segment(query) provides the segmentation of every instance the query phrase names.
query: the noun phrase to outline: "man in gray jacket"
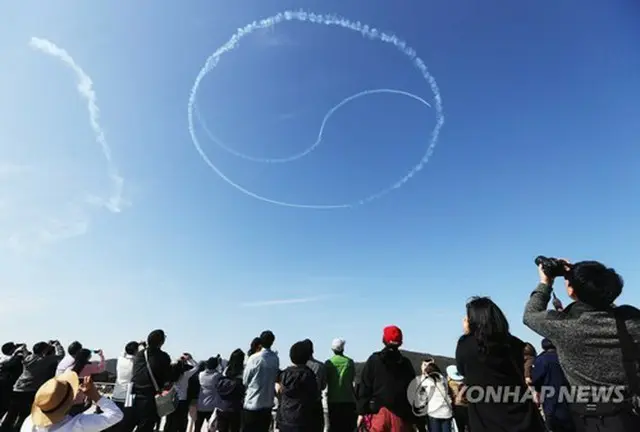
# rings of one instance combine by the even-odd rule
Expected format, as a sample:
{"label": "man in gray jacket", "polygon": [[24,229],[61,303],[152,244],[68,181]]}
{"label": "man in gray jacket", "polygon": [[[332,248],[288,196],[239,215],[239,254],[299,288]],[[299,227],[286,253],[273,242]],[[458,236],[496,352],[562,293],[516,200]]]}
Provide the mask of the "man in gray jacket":
{"label": "man in gray jacket", "polygon": [[[543,265],[539,266],[540,283],[531,295],[524,312],[524,324],[540,335],[552,341],[556,348],[560,363],[571,386],[571,395],[577,395],[576,400],[570,400],[577,431],[622,432],[640,431],[640,419],[634,410],[633,395],[638,393],[637,382],[637,373],[627,373],[628,365],[638,365],[637,344],[640,339],[640,310],[631,306],[613,306],[614,302],[622,292],[623,284],[622,278],[612,269],[594,261],[584,261],[573,264],[563,262],[566,291],[573,302],[561,311],[547,310],[553,288],[554,276],[546,273]],[[607,401],[603,395],[614,389],[618,390],[609,392],[612,396]],[[623,360],[623,346],[631,349],[631,353],[626,352]],[[630,341],[623,345],[622,339]]]}

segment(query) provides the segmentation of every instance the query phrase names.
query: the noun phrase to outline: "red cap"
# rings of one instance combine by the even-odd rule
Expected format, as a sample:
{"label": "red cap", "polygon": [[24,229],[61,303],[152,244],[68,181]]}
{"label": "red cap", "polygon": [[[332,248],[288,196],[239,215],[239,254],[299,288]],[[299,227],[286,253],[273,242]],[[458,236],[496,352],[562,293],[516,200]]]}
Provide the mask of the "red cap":
{"label": "red cap", "polygon": [[388,326],[384,328],[383,335],[383,342],[386,344],[392,344],[401,345],[403,342],[403,335],[401,329],[396,326]]}

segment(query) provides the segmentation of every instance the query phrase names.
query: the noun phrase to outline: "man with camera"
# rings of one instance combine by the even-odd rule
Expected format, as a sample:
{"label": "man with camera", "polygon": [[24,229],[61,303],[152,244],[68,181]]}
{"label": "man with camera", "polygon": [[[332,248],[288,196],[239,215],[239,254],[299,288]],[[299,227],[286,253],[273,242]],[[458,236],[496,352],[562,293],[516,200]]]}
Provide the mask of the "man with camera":
{"label": "man with camera", "polygon": [[[577,432],[623,432],[640,430],[640,419],[637,408],[637,402],[640,391],[637,368],[640,357],[637,343],[640,339],[640,310],[631,306],[614,306],[614,302],[622,292],[623,280],[615,271],[596,261],[585,261],[572,264],[567,260],[539,257],[535,261],[538,266],[540,282],[531,295],[524,312],[524,324],[540,335],[553,341],[561,364],[571,388],[567,395]],[[567,295],[574,301],[562,310],[546,310],[552,295],[554,280],[559,277],[564,277]]]}

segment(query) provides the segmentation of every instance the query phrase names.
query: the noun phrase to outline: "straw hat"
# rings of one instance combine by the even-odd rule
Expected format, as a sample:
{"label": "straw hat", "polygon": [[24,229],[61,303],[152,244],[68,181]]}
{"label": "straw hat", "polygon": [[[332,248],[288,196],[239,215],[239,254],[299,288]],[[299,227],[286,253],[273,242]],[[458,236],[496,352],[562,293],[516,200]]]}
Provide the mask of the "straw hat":
{"label": "straw hat", "polygon": [[58,423],[64,419],[72,406],[76,395],[79,389],[79,376],[74,372],[70,370],[58,376],[45,382],[37,391],[31,411],[31,420],[34,426],[45,427]]}

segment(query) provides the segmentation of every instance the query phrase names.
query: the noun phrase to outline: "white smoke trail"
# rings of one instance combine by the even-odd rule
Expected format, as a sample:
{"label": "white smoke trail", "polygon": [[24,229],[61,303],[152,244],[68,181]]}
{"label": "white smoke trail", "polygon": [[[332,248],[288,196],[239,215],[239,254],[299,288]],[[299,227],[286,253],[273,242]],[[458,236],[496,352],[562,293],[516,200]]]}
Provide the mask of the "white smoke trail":
{"label": "white smoke trail", "polygon": [[[427,164],[435,148],[444,120],[441,95],[435,79],[431,76],[425,63],[412,48],[394,34],[384,32],[357,21],[353,21],[336,15],[311,13],[302,11],[285,11],[264,19],[253,22],[241,28],[223,45],[214,52],[207,60],[197,76],[191,91],[188,103],[188,119],[189,131],[195,148],[207,165],[226,182],[241,192],[256,199],[273,204],[298,208],[323,209],[350,208],[373,201],[400,187],[408,181]],[[406,55],[430,86],[434,96],[436,119],[436,123],[432,131],[425,154],[419,162],[402,178],[388,187],[370,196],[353,203],[320,205],[291,203],[271,199],[253,192],[232,181],[212,162],[201,147],[194,129],[194,108],[198,89],[205,76],[216,67],[221,57],[236,48],[241,39],[259,29],[267,29],[286,21],[297,21],[337,27],[361,33],[363,37],[393,45],[401,52]],[[304,152],[303,156],[313,150],[320,143],[317,143]],[[333,108],[333,112],[348,101],[345,100]],[[324,117],[326,122],[331,113]],[[352,100],[358,96],[351,96]]]}
{"label": "white smoke trail", "polygon": [[102,205],[110,211],[116,213],[120,212],[125,204],[123,197],[123,189],[124,181],[113,162],[111,150],[99,121],[100,111],[96,102],[97,98],[93,86],[93,82],[89,75],[84,71],[66,51],[47,39],[32,37],[29,45],[33,48],[59,59],[66,65],[73,70],[78,79],[78,90],[81,96],[85,99],[87,103],[91,127],[95,135],[96,142],[100,145],[103,154],[107,162],[108,174],[112,184],[112,192],[110,197],[106,200],[94,197],[90,198],[90,203]]}
{"label": "white smoke trail", "polygon": [[412,93],[400,90],[392,89],[382,88],[362,91],[346,98],[331,108],[323,118],[316,140],[313,144],[304,150],[291,156],[280,158],[259,158],[241,153],[227,145],[212,133],[202,118],[196,104],[194,109],[196,117],[208,138],[223,149],[233,155],[252,162],[267,163],[283,163],[296,161],[309,154],[313,151],[321,144],[325,127],[332,115],[343,106],[352,101],[365,96],[382,93],[386,93],[402,95],[416,100],[426,106],[431,108],[431,105],[424,99]]}
{"label": "white smoke trail", "polygon": [[308,298],[297,298],[283,299],[273,300],[261,301],[246,303],[241,304],[242,307],[265,307],[270,306],[285,305],[307,303],[320,301],[324,299],[323,297],[310,297]]}

